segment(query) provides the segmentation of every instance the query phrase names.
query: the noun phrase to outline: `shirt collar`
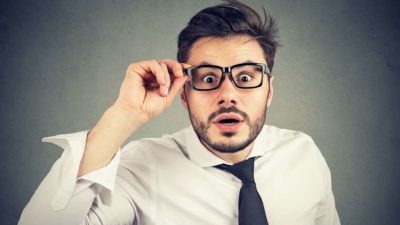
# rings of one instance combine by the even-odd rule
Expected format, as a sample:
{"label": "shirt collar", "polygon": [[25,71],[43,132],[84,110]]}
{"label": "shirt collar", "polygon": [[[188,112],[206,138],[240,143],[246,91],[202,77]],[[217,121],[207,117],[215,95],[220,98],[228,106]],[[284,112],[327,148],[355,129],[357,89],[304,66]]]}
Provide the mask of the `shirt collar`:
{"label": "shirt collar", "polygon": [[[210,167],[225,163],[225,161],[212,153],[201,143],[197,135],[192,126],[191,126],[183,131],[183,135],[175,136],[176,138],[185,140],[177,140],[182,144],[185,149],[187,153],[188,158],[195,163],[202,167]],[[267,126],[263,126],[261,131],[255,140],[252,150],[247,158],[255,157],[259,157],[265,154],[268,150],[267,130],[268,130]]]}

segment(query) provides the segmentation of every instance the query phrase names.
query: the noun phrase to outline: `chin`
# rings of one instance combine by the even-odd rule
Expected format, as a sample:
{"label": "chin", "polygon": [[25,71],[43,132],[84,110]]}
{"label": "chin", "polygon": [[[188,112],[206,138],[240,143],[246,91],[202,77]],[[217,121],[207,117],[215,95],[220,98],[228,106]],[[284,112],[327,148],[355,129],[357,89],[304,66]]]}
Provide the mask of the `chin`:
{"label": "chin", "polygon": [[236,135],[236,133],[234,132],[223,132],[222,135],[224,137],[230,138]]}
{"label": "chin", "polygon": [[222,142],[211,143],[210,146],[211,147],[216,151],[222,153],[235,153],[243,150],[247,147],[249,143],[245,142],[244,143],[236,142],[224,141],[220,141]]}
{"label": "chin", "polygon": [[226,140],[230,140],[230,141],[234,140],[234,141],[238,142],[246,140],[249,136],[249,133],[244,131],[229,132],[225,131],[226,132],[220,131],[217,135],[218,139],[222,140],[222,141]]}

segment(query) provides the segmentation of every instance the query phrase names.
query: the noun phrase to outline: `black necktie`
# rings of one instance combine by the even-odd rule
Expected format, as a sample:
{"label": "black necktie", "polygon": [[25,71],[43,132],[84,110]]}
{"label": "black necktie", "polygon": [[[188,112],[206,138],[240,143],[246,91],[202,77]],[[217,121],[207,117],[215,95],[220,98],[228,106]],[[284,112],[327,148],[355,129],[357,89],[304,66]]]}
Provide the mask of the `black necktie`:
{"label": "black necktie", "polygon": [[268,225],[264,207],[262,200],[256,188],[254,177],[254,157],[233,165],[232,166],[224,164],[218,165],[216,167],[231,173],[242,181],[242,185],[239,196],[239,225]]}

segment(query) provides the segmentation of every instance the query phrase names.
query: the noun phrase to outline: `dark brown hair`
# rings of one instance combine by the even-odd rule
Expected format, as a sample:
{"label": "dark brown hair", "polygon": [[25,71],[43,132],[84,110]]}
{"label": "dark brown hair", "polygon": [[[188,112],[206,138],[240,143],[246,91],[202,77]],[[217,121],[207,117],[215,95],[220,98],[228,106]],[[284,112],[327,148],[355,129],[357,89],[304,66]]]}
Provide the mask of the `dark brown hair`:
{"label": "dark brown hair", "polygon": [[271,71],[274,63],[274,58],[278,44],[277,37],[278,28],[274,19],[263,7],[264,19],[263,21],[258,13],[247,5],[234,0],[228,0],[221,4],[203,9],[194,16],[191,19],[185,28],[180,33],[178,37],[178,49],[177,58],[179,62],[187,62],[192,45],[199,39],[205,37],[217,37],[221,38],[242,35],[247,35],[253,38],[259,43],[263,50],[268,66]]}

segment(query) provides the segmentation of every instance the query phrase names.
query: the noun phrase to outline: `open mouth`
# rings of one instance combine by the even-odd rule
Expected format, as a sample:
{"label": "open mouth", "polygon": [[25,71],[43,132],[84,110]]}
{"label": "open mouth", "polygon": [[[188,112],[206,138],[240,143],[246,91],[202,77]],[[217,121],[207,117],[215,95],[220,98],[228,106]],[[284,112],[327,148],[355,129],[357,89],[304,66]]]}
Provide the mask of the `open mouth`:
{"label": "open mouth", "polygon": [[222,119],[217,121],[218,124],[228,125],[232,125],[240,122],[240,120],[233,118],[229,118],[227,119]]}
{"label": "open mouth", "polygon": [[230,114],[223,114],[217,117],[215,121],[214,119],[214,123],[219,130],[224,133],[236,133],[241,126],[243,121],[243,118],[238,115],[233,113],[228,113]]}
{"label": "open mouth", "polygon": [[239,123],[243,121],[243,120],[239,115],[235,114],[223,114],[219,116],[218,116],[214,122],[215,123],[218,125],[234,125]]}
{"label": "open mouth", "polygon": [[212,123],[214,124],[215,128],[223,134],[228,134],[226,133],[233,134],[228,137],[233,137],[235,133],[236,135],[243,124],[244,124],[245,120],[240,114],[233,112],[224,112],[226,113],[222,113],[215,117],[215,118]]}

